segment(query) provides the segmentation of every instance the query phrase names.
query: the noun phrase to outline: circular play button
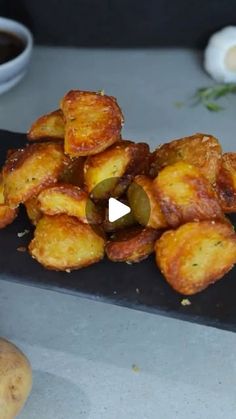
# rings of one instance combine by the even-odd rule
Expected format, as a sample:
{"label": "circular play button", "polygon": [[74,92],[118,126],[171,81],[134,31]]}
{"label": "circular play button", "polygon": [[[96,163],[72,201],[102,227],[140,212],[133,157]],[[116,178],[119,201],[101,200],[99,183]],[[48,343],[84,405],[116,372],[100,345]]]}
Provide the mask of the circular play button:
{"label": "circular play button", "polygon": [[[107,231],[115,231],[117,229],[125,228],[126,226],[131,224],[135,225],[139,224],[146,226],[150,217],[150,203],[146,193],[142,187],[129,179],[120,177],[113,177],[104,180],[96,185],[89,195],[90,198],[86,206],[86,216],[88,222],[97,234],[101,234],[101,226]],[[100,220],[98,223],[94,217],[94,205],[100,216]],[[109,225],[109,230],[107,228]]]}

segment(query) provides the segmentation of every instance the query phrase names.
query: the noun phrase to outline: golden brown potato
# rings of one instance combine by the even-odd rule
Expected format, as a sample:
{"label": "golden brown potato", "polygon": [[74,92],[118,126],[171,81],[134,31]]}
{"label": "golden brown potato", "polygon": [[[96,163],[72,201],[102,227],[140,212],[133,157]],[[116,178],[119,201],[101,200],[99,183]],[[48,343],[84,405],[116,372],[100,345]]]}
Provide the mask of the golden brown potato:
{"label": "golden brown potato", "polygon": [[123,140],[97,155],[88,157],[85,164],[84,171],[85,183],[89,192],[92,192],[95,199],[107,199],[112,193],[112,196],[117,197],[121,196],[125,191],[135,175],[138,173],[146,173],[149,156],[149,146],[144,143],[135,143]]}
{"label": "golden brown potato", "polygon": [[151,229],[150,228],[134,227],[135,228],[125,229],[120,231],[116,233],[112,236],[112,240],[108,241],[106,247],[106,251],[107,257],[111,260],[115,262],[128,262],[133,263],[138,262],[148,257],[154,250],[154,245],[160,234],[157,230]]}
{"label": "golden brown potato", "polygon": [[177,140],[174,140],[159,147],[153,154],[151,168],[151,174],[154,178],[162,168],[180,161],[184,161],[198,167],[204,176],[209,180],[211,184],[215,184],[220,167],[222,152],[219,142],[214,136],[198,133],[197,134]]}
{"label": "golden brown potato", "polygon": [[43,188],[52,184],[56,183],[60,175],[64,168],[66,158],[63,152],[63,146],[56,143],[39,143],[35,144],[31,144],[27,148],[18,150],[10,156],[7,160],[3,170],[4,194],[6,202],[10,207],[15,208],[21,203],[25,202],[32,197],[37,195]]}
{"label": "golden brown potato", "polygon": [[85,267],[97,262],[103,258],[104,252],[105,241],[101,236],[97,235],[89,225],[81,223],[75,218],[65,215],[45,216],[41,218],[36,227],[34,239],[30,242],[29,250],[33,258],[47,268],[62,271],[68,271]]}
{"label": "golden brown potato", "polygon": [[25,202],[25,206],[27,214],[29,218],[33,225],[37,225],[38,221],[39,221],[43,214],[40,208],[40,204],[38,200],[38,197],[37,196],[31,198]]}
{"label": "golden brown potato", "polygon": [[17,215],[17,211],[16,209],[12,209],[8,206],[5,203],[4,192],[4,188],[2,176],[1,171],[0,174],[0,229],[4,228],[5,227],[13,222]]}
{"label": "golden brown potato", "polygon": [[223,219],[223,214],[217,199],[215,192],[207,179],[203,176],[198,168],[194,166],[182,161],[169,166],[165,167],[153,181],[153,188],[163,213],[169,225],[173,227],[176,227],[189,221],[195,221],[217,219]]}
{"label": "golden brown potato", "polygon": [[123,123],[123,116],[115,98],[100,93],[75,90],[67,93],[61,101],[61,106],[65,119],[65,152],[73,157],[80,156],[86,156],[96,154],[106,149],[120,139],[122,125]]}
{"label": "golden brown potato", "polygon": [[156,261],[168,283],[178,292],[182,294],[189,295],[197,293],[218,280],[231,269],[236,262],[236,236],[234,232],[233,227],[225,223],[209,221],[188,223],[175,230],[165,232],[157,242],[155,246],[156,254]]}
{"label": "golden brown potato", "polygon": [[[105,214],[105,219],[103,223],[103,228],[105,232],[112,232],[136,225],[137,225],[137,221],[136,221],[132,212],[132,211],[129,213],[113,222],[110,222],[108,218],[108,209]],[[127,201],[121,200],[124,204],[127,204]]]}
{"label": "golden brown potato", "polygon": [[89,198],[88,194],[79,187],[67,184],[59,184],[54,186],[51,186],[45,189],[38,195],[38,199],[42,213],[49,215],[64,214],[75,217],[80,221],[87,224],[95,224],[102,223],[103,219],[102,216],[96,208],[94,203]]}
{"label": "golden brown potato", "polygon": [[42,116],[35,121],[32,125],[28,132],[27,136],[30,141],[36,141],[44,139],[59,139],[64,140],[65,126],[63,114],[61,110],[58,110]]}
{"label": "golden brown potato", "polygon": [[130,206],[134,215],[134,216],[138,223],[144,226],[156,229],[162,229],[167,227],[167,223],[163,213],[161,209],[156,196],[155,196],[151,179],[144,175],[137,175],[134,179],[134,181],[129,187],[127,194]]}
{"label": "golden brown potato", "polygon": [[80,157],[76,158],[68,159],[68,161],[65,167],[63,172],[60,177],[59,181],[64,183],[68,183],[77,186],[83,187],[84,181],[84,166],[86,159],[85,157]]}
{"label": "golden brown potato", "polygon": [[30,393],[32,386],[32,372],[30,364],[23,352],[12,343],[0,337],[0,419],[14,419],[20,413]]}
{"label": "golden brown potato", "polygon": [[222,159],[221,168],[217,180],[217,190],[220,204],[222,209],[225,213],[229,213],[236,212],[236,153],[224,153]]}

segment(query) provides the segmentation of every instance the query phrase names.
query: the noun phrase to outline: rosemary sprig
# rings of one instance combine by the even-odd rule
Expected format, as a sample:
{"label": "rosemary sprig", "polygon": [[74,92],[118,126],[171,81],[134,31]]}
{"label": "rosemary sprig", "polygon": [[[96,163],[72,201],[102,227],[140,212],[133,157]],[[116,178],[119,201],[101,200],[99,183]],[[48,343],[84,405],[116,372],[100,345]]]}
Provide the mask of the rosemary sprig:
{"label": "rosemary sprig", "polygon": [[217,103],[216,102],[217,100],[230,94],[236,94],[236,84],[234,83],[228,83],[226,84],[217,84],[209,87],[201,88],[197,89],[196,94],[195,92],[194,98],[195,104],[201,104],[208,110],[213,112],[217,112],[223,109],[225,109]]}

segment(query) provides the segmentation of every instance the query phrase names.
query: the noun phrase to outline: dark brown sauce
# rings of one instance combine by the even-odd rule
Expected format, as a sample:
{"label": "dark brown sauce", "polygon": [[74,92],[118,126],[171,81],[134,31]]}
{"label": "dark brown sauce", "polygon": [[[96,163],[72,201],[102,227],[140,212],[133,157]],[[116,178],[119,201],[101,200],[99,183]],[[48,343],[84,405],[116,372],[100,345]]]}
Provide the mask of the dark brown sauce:
{"label": "dark brown sauce", "polygon": [[0,64],[3,64],[13,59],[19,55],[24,49],[25,47],[25,43],[18,37],[16,35],[9,32],[1,31],[0,29]]}

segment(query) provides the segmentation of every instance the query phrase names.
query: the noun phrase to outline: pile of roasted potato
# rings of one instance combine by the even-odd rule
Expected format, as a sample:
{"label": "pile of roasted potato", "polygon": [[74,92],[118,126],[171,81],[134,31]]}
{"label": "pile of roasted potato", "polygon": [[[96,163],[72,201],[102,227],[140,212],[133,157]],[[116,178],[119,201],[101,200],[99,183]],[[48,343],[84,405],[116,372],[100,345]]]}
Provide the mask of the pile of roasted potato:
{"label": "pile of roasted potato", "polygon": [[[10,150],[0,175],[0,229],[14,221],[21,203],[25,206],[28,216],[35,228],[34,237],[29,246],[30,255],[47,268],[69,272],[100,261],[106,255],[111,261],[132,263],[141,261],[155,251],[157,265],[170,285],[178,292],[189,295],[199,292],[222,277],[236,262],[236,237],[233,226],[225,214],[236,212],[236,153],[223,153],[218,140],[211,135],[197,134],[163,144],[151,153],[148,144],[124,140],[121,133],[123,122],[123,116],[115,98],[106,95],[102,92],[85,92],[77,90],[66,93],[60,104],[60,109],[41,117],[33,124],[28,133],[29,144],[22,150]],[[110,197],[118,198],[131,207],[131,213],[116,221],[110,223],[106,205]]]}

